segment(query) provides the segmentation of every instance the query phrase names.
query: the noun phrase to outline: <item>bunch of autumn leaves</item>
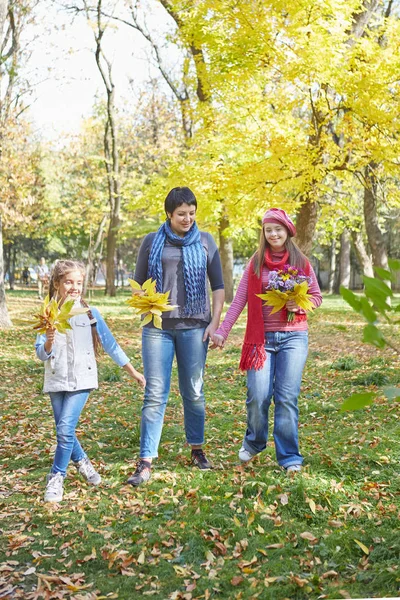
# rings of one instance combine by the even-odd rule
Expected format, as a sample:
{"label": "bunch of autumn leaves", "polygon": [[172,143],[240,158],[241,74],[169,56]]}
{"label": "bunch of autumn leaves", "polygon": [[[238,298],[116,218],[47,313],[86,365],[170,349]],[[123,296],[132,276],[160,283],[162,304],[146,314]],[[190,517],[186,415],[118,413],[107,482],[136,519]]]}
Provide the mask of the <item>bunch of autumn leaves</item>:
{"label": "bunch of autumn leaves", "polygon": [[132,288],[132,297],[126,301],[135,311],[139,315],[144,317],[141,323],[142,327],[152,321],[154,326],[159,329],[162,329],[162,321],[161,317],[162,313],[173,310],[177,306],[169,304],[169,299],[170,291],[163,293],[156,291],[156,280],[148,279],[142,285],[131,279],[128,280]]}

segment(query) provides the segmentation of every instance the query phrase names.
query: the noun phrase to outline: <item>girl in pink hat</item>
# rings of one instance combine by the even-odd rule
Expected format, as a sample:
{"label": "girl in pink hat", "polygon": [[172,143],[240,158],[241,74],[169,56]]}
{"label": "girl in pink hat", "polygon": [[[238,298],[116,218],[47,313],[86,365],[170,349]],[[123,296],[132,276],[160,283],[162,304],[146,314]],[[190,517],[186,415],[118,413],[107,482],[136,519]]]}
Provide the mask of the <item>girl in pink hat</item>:
{"label": "girl in pink hat", "polygon": [[[259,247],[247,265],[232,303],[223,322],[212,338],[214,346],[223,347],[231,329],[247,303],[248,307],[247,327],[241,355],[240,368],[247,371],[247,427],[242,446],[239,451],[239,459],[245,464],[266,448],[268,433],[268,413],[272,398],[274,399],[274,429],[273,433],[278,464],[289,473],[300,471],[303,461],[298,442],[298,399],[303,371],[308,351],[308,337],[307,314],[292,300],[287,302],[286,307],[277,313],[271,314],[272,307],[266,306],[257,295],[265,291],[270,271],[280,270],[287,264],[302,269],[311,280],[308,292],[315,307],[321,306],[322,298],[316,276],[309,261],[292,239],[296,234],[295,225],[284,210],[272,207],[263,215]],[[288,311],[295,313],[294,320],[288,322]]]}

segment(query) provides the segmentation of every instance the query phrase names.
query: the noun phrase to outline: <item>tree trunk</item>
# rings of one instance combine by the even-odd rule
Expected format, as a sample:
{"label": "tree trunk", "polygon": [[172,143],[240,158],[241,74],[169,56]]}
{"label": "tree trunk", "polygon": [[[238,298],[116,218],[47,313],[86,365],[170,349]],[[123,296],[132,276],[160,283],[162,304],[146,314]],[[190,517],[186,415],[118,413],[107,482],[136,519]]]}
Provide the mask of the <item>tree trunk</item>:
{"label": "tree trunk", "polygon": [[339,285],[338,287],[342,286],[349,289],[351,269],[350,264],[350,251],[351,247],[350,242],[350,234],[346,228],[341,235],[340,262],[340,268]]}
{"label": "tree trunk", "polygon": [[115,258],[119,224],[119,216],[111,215],[110,223],[107,235],[106,246],[107,257],[106,264],[106,293],[110,296],[116,296],[115,275]]}
{"label": "tree trunk", "polygon": [[224,231],[229,227],[229,222],[228,217],[224,216],[219,220],[219,230],[220,252],[223,276],[225,288],[225,301],[229,303],[233,301],[233,247],[232,240],[224,235]]}
{"label": "tree trunk", "polygon": [[295,239],[296,242],[304,254],[308,256],[310,255],[312,248],[316,224],[318,219],[318,204],[312,200],[308,195],[306,201],[302,204],[297,213],[296,226],[297,233]]}
{"label": "tree trunk", "polygon": [[[0,213],[0,328],[3,329],[12,327],[12,323],[8,313],[5,291],[4,278],[3,244],[2,235],[2,224],[1,211]],[[0,48],[3,41],[3,35],[4,27],[7,15],[8,0],[0,0]],[[0,158],[1,156],[1,138],[0,140]],[[0,74],[0,84],[1,82],[1,72]]]}
{"label": "tree trunk", "polygon": [[374,276],[371,257],[368,254],[360,231],[352,231],[351,236],[355,253],[360,266],[362,271],[365,276],[372,277]]}
{"label": "tree trunk", "polygon": [[377,211],[377,181],[373,171],[376,167],[375,163],[366,167],[365,176],[366,184],[364,190],[364,216],[367,236],[369,245],[371,249],[373,265],[381,268],[388,269],[388,259],[385,241],[381,230],[379,226]]}
{"label": "tree trunk", "polygon": [[4,282],[3,259],[3,252],[2,229],[2,225],[1,212],[0,214],[0,328],[4,329],[12,327],[12,322],[9,316],[6,302],[5,287]]}
{"label": "tree trunk", "polygon": [[335,286],[336,261],[336,241],[334,238],[331,243],[330,252],[330,268],[329,272],[328,291],[329,294],[333,294]]}
{"label": "tree trunk", "polygon": [[[107,95],[107,117],[104,136],[104,151],[107,174],[110,211],[110,221],[107,239],[107,259],[106,286],[105,293],[111,296],[116,296],[115,279],[115,254],[120,223],[120,215],[121,199],[119,165],[119,152],[117,134],[117,128],[115,120],[115,87],[112,76],[112,65],[103,53],[102,41],[107,25],[102,24],[102,0],[97,0],[97,29],[95,33],[96,49],[95,56],[97,65],[105,86]],[[87,8],[87,17],[90,22],[89,12]]]}
{"label": "tree trunk", "polygon": [[94,272],[94,267],[95,257],[98,250],[101,246],[103,238],[103,232],[105,224],[107,219],[107,215],[104,215],[97,231],[96,238],[94,244],[92,244],[92,233],[90,229],[90,238],[88,252],[88,256],[85,275],[84,290],[84,295],[86,295],[89,287],[93,284]]}

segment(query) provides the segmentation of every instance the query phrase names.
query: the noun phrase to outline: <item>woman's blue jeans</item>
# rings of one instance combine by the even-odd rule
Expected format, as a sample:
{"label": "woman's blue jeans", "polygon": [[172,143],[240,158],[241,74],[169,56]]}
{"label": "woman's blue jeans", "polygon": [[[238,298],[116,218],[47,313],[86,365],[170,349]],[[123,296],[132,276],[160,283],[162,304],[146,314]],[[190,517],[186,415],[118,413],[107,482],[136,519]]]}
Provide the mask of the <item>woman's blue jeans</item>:
{"label": "woman's blue jeans", "polygon": [[200,445],[204,443],[205,407],[205,400],[203,392],[203,377],[208,345],[208,341],[203,343],[205,328],[166,330],[161,330],[154,328],[143,328],[142,339],[142,355],[146,385],[142,410],[140,452],[140,458],[157,458],[164,417],[169,394],[173,359],[175,354],[177,361],[180,393],[183,401],[185,434],[189,445]]}
{"label": "woman's blue jeans", "polygon": [[57,444],[53,465],[51,471],[53,473],[60,473],[65,477],[68,464],[71,459],[76,463],[87,456],[76,437],[75,430],[81,413],[89,396],[90,390],[80,390],[76,392],[49,392],[56,426]]}
{"label": "woman's blue jeans", "polygon": [[265,450],[268,436],[268,414],[272,396],[274,400],[274,428],[273,433],[278,464],[286,468],[291,465],[302,464],[303,458],[299,452],[298,437],[298,397],[300,390],[303,369],[306,361],[308,350],[308,331],[293,331],[291,332],[266,332],[265,337],[265,347],[267,354],[267,358],[262,369],[257,371],[249,370],[247,374],[247,429],[244,439],[243,445],[250,453],[255,454]]}

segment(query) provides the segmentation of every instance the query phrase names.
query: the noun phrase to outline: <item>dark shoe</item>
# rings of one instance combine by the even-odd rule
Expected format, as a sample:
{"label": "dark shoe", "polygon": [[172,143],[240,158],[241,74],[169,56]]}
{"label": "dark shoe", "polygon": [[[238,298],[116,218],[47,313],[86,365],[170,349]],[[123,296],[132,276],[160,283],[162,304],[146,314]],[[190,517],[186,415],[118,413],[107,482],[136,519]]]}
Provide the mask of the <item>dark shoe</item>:
{"label": "dark shoe", "polygon": [[151,463],[145,460],[140,459],[137,464],[135,472],[131,475],[127,481],[127,483],[135,487],[140,485],[146,482],[150,479],[151,475]]}
{"label": "dark shoe", "polygon": [[196,466],[200,469],[203,470],[212,469],[213,465],[208,461],[203,450],[201,449],[192,449],[191,456],[191,463]]}

